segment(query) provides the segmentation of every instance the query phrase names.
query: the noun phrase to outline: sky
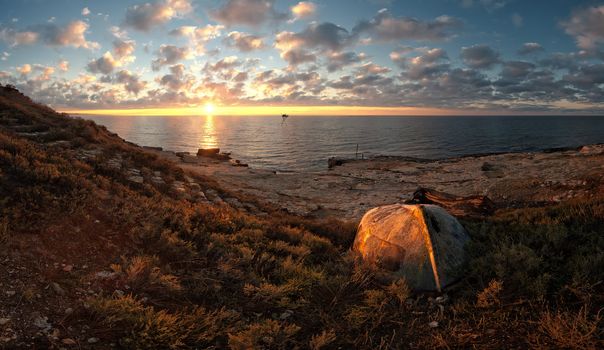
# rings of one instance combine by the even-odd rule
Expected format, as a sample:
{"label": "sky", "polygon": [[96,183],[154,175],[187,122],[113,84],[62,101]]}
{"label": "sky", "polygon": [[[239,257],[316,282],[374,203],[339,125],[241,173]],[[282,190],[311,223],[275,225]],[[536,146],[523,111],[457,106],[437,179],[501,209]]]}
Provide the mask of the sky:
{"label": "sky", "polygon": [[35,100],[63,111],[118,114],[191,114],[204,112],[222,114],[472,114],[604,114],[604,2],[569,0],[346,0],[303,1],[273,0],[126,0],[115,1],[32,0],[0,0],[0,83],[14,85]]}

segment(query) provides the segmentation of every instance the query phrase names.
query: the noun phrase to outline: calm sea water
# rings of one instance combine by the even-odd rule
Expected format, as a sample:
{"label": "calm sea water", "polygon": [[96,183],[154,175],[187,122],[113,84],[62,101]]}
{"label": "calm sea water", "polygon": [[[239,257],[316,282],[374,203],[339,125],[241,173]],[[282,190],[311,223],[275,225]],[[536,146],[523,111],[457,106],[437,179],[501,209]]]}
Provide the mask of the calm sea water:
{"label": "calm sea water", "polygon": [[160,146],[170,150],[196,152],[198,148],[218,147],[253,167],[280,170],[317,170],[326,169],[328,157],[354,157],[358,143],[359,152],[366,157],[374,155],[393,155],[426,158],[440,158],[488,152],[533,151],[556,147],[567,147],[595,143],[604,143],[604,117],[592,116],[557,116],[455,117],[291,117],[283,124],[281,117],[210,116],[142,117],[86,116],[127,140],[144,146]]}

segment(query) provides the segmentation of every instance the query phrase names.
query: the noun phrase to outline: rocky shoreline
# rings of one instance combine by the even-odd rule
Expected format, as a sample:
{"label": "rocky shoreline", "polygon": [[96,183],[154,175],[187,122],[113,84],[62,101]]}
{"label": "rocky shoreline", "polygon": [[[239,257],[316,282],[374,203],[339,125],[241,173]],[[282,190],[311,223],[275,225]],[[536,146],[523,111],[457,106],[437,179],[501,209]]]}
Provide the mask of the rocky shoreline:
{"label": "rocky shoreline", "polygon": [[604,191],[604,144],[597,144],[578,147],[550,149],[537,152],[484,154],[434,160],[405,157],[382,156],[365,159],[340,159],[327,170],[315,172],[280,172],[252,168],[228,157],[220,156],[219,149],[208,154],[206,150],[201,150],[197,155],[173,152],[147,147],[148,151],[175,162],[182,168],[197,174],[211,177],[224,187],[244,196],[252,196],[293,214],[302,216],[318,218],[338,217],[350,220],[359,220],[363,213],[370,208],[384,204],[399,203],[410,200],[417,188],[426,188],[455,196],[485,196],[498,208],[505,208],[544,205],[574,198],[590,198]]}

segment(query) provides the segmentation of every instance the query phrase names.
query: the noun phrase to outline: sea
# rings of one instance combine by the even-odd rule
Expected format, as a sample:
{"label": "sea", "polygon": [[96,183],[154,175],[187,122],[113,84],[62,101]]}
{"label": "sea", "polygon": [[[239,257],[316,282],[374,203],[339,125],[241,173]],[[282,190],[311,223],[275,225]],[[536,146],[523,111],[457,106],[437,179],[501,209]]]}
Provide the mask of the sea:
{"label": "sea", "polygon": [[319,171],[327,169],[327,161],[329,157],[366,158],[379,155],[402,156],[430,159],[437,159],[487,153],[537,151],[563,147],[573,147],[587,144],[604,143],[604,116],[385,116],[291,116],[284,120],[279,116],[82,116],[105,126],[125,139],[142,146],[159,146],[167,150],[195,152],[200,148],[219,148],[252,167],[282,171]]}

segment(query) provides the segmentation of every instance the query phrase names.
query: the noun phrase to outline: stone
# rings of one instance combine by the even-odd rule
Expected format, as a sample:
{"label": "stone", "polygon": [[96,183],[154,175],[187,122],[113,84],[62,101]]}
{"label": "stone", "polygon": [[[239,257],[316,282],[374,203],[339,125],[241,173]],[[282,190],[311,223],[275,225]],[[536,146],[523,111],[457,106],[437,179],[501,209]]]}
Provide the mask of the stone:
{"label": "stone", "polygon": [[65,338],[61,340],[64,345],[76,345],[77,343],[76,341],[70,338]]}
{"label": "stone", "polygon": [[55,293],[61,296],[64,296],[65,294],[65,292],[59,284],[55,282],[52,282],[51,285],[52,288]]}
{"label": "stone", "polygon": [[469,239],[467,232],[459,222],[444,209],[435,205],[415,205],[393,204],[372,209],[364,215],[359,226],[352,250],[359,253],[365,261],[383,268],[396,276],[405,278],[410,288],[417,291],[440,291],[447,286],[457,281],[460,276],[459,269],[465,259],[465,246]]}
{"label": "stone", "polygon": [[205,149],[202,148],[198,149],[197,156],[206,157],[213,157],[219,154],[220,152],[220,148],[209,148]]}
{"label": "stone", "polygon": [[140,176],[133,175],[128,177],[128,180],[134,183],[141,184],[145,183],[144,182],[144,178],[141,176]]}
{"label": "stone", "polygon": [[92,338],[88,338],[87,342],[90,344],[94,344],[99,342],[99,339],[95,337],[90,337]]}
{"label": "stone", "polygon": [[8,318],[0,318],[0,326],[6,325],[6,324],[10,322],[10,319]]}

